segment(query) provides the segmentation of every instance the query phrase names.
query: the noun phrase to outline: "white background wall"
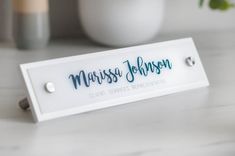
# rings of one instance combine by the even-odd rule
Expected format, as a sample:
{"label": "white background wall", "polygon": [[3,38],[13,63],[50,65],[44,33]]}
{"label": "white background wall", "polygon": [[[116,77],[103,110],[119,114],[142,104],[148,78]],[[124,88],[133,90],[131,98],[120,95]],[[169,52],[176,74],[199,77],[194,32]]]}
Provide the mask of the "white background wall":
{"label": "white background wall", "polygon": [[198,8],[198,0],[166,0],[166,15],[162,30],[162,33],[176,32],[191,31],[189,32],[202,31],[211,31],[226,30],[235,29],[235,9],[224,12],[210,10],[206,5],[202,8]]}
{"label": "white background wall", "polygon": [[[214,11],[209,10],[205,5],[201,10],[198,6],[198,0],[166,0],[166,6],[165,18],[163,24],[161,33],[173,33],[188,32],[209,31],[230,30],[235,29],[235,9],[226,12]],[[81,36],[82,32],[81,27],[79,21],[77,17],[77,0],[50,0],[50,6],[51,28],[52,36],[57,37],[74,37]],[[0,0],[0,39],[11,38],[11,23],[10,16],[11,18],[10,0]]]}

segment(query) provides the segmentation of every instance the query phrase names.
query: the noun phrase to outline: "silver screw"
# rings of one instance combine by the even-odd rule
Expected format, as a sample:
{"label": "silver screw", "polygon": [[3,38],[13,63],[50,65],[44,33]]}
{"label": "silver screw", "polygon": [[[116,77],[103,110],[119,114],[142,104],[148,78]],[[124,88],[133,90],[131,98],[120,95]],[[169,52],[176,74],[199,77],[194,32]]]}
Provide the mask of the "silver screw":
{"label": "silver screw", "polygon": [[56,91],[55,86],[52,82],[47,82],[44,87],[45,89],[48,93],[52,93]]}
{"label": "silver screw", "polygon": [[196,63],[194,58],[192,57],[187,57],[185,60],[186,64],[191,67],[195,65]]}

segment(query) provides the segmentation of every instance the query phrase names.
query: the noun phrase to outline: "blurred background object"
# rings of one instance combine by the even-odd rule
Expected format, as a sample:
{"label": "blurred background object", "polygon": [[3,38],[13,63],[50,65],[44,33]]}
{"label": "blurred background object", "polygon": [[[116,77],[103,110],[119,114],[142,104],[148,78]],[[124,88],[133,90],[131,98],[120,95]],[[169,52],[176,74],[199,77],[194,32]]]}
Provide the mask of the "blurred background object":
{"label": "blurred background object", "polygon": [[11,0],[0,0],[0,41],[8,41],[12,39],[12,22],[11,18],[12,14],[11,5]]}
{"label": "blurred background object", "polygon": [[165,0],[119,0],[115,1],[105,0],[78,0],[79,4],[78,10],[81,23],[87,35],[93,40],[99,43],[110,46],[121,47],[135,45],[144,43],[148,41],[154,37],[159,32],[163,17],[164,8],[164,4]]}
{"label": "blurred background object", "polygon": [[49,12],[50,16],[51,32],[52,38],[73,38],[84,37],[83,33],[82,32],[81,25],[77,17],[78,16],[77,11],[77,0],[67,0],[69,1],[61,0],[49,0],[49,4],[50,8]]}
{"label": "blurred background object", "polygon": [[49,40],[49,33],[50,33],[49,29],[49,25],[48,4],[48,0],[13,0],[14,20],[14,32],[13,30],[15,45],[16,43],[17,48],[22,49],[38,49],[46,47],[47,44]]}
{"label": "blurred background object", "polygon": [[[212,10],[205,6],[200,9],[198,0],[165,0],[165,14],[159,36],[167,34],[185,34],[190,37],[194,33],[212,32],[223,31],[235,31],[235,9],[231,9],[225,12],[224,11]],[[84,38],[84,33],[81,27],[80,19],[78,21],[78,13],[77,0],[71,0],[67,1],[63,0],[49,0],[50,7],[49,11],[50,15],[50,23],[51,33],[52,39],[59,38]],[[6,40],[12,38],[11,23],[11,7],[10,0],[0,0],[0,38]],[[207,5],[209,1],[205,1],[205,5]],[[138,0],[143,2],[146,0]],[[117,17],[113,17],[114,19]]]}

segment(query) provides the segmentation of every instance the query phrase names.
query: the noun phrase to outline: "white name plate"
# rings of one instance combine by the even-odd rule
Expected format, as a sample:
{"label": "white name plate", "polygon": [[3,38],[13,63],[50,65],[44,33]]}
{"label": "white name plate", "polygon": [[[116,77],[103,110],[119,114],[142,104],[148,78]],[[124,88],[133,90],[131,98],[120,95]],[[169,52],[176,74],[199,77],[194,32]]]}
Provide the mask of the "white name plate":
{"label": "white name plate", "polygon": [[191,38],[183,39],[159,43],[120,49],[63,58],[20,65],[28,93],[28,100],[36,122],[42,121],[103,108],[113,106],[144,99],[201,87],[208,86],[209,84],[198,54]]}

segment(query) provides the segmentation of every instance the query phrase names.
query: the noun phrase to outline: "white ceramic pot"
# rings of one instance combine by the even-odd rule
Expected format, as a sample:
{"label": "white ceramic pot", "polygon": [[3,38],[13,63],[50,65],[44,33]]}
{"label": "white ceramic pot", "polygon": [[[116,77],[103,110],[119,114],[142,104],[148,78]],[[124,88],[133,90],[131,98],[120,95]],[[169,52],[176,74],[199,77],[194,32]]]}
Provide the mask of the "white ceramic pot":
{"label": "white ceramic pot", "polygon": [[111,46],[116,46],[120,47],[140,44],[146,42],[154,37],[159,31],[162,22],[164,9],[164,0],[78,0],[79,9],[79,15],[81,23],[86,34],[93,40],[99,43]]}

